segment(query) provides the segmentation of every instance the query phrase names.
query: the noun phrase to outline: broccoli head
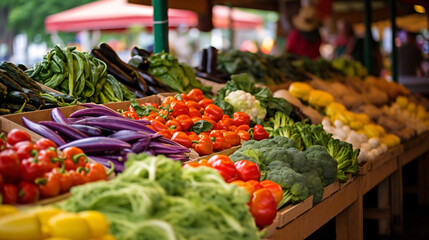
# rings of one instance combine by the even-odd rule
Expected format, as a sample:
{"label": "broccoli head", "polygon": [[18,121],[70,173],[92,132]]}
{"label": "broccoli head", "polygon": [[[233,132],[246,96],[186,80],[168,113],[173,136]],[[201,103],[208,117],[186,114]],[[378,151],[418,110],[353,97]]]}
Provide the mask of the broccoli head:
{"label": "broccoli head", "polygon": [[319,145],[315,145],[305,150],[304,154],[308,161],[310,163],[316,168],[322,181],[325,186],[330,184],[334,182],[336,178],[337,172],[337,163],[326,150],[325,148]]}
{"label": "broccoli head", "polygon": [[305,172],[310,171],[313,167],[312,163],[308,161],[308,160],[304,154],[304,153],[295,148],[291,148],[286,150],[287,154],[292,157],[287,159],[291,166],[296,172],[301,173]]}
{"label": "broccoli head", "polygon": [[292,148],[297,148],[297,145],[294,140],[286,137],[278,136],[272,139],[272,141],[274,141],[278,147],[287,148],[285,149]]}
{"label": "broccoli head", "polygon": [[270,163],[267,167],[268,170],[270,171],[275,169],[290,168],[290,164],[284,161],[278,160],[277,160],[270,162]]}
{"label": "broccoli head", "polygon": [[290,193],[292,194],[291,199],[293,203],[300,202],[306,199],[309,195],[309,190],[305,182],[294,182],[290,188]]}
{"label": "broccoli head", "polygon": [[295,157],[288,152],[289,149],[286,149],[282,147],[276,147],[269,151],[266,151],[265,158],[265,163],[268,164],[273,161],[277,161],[278,160],[287,162],[291,162],[291,160]]}
{"label": "broccoli head", "polygon": [[304,177],[306,186],[307,186],[310,195],[313,195],[313,202],[314,204],[319,203],[322,199],[324,191],[324,187],[322,182],[317,171],[313,169],[314,170],[302,174]]}

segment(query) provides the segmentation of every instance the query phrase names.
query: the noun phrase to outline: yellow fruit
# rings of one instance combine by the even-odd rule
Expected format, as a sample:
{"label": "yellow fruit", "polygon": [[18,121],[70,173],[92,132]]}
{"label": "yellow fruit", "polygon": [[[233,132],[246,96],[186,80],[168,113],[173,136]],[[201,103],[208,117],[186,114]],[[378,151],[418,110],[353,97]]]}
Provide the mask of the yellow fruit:
{"label": "yellow fruit", "polygon": [[369,125],[365,125],[363,129],[364,134],[366,135],[368,139],[374,137],[378,137],[380,136],[378,131],[377,130],[376,126],[373,124],[367,124]]}
{"label": "yellow fruit", "polygon": [[41,208],[36,208],[31,211],[31,213],[35,214],[41,224],[41,229],[44,235],[49,235],[50,230],[49,227],[49,220],[54,216],[58,214],[63,212],[61,209],[53,207],[39,207]]}
{"label": "yellow fruit", "polygon": [[364,125],[361,121],[357,120],[353,120],[355,121],[351,121],[349,124],[350,128],[356,131],[357,130],[358,130],[362,129]]}
{"label": "yellow fruit", "polygon": [[18,209],[11,205],[0,205],[0,217],[1,217],[17,213],[20,211]]}
{"label": "yellow fruit", "polygon": [[0,240],[39,240],[43,238],[42,234],[40,224],[37,218],[34,214],[28,213],[17,213],[15,214],[11,214],[0,218]]}
{"label": "yellow fruit", "polygon": [[416,105],[412,102],[408,104],[407,109],[408,111],[412,113],[416,111],[417,108]]}
{"label": "yellow fruit", "polygon": [[81,218],[78,214],[73,213],[69,213],[63,212],[65,213],[60,213],[56,215],[49,219],[49,224],[50,232],[52,237],[58,237],[69,238],[75,240],[88,240],[91,236],[91,230],[89,225],[85,219]]}
{"label": "yellow fruit", "polygon": [[370,119],[368,115],[361,113],[357,113],[359,114],[355,114],[355,116],[356,120],[360,121],[364,124],[368,124],[370,121]]}
{"label": "yellow fruit", "polygon": [[91,237],[94,238],[100,238],[107,234],[108,234],[109,228],[109,223],[105,216],[101,213],[96,211],[85,211],[79,213],[79,216],[87,221],[91,230]]}
{"label": "yellow fruit", "polygon": [[339,120],[345,125],[349,125],[348,118],[346,116],[345,111],[340,111],[336,112],[333,116],[332,115],[330,119],[332,124],[334,124],[335,120]]}
{"label": "yellow fruit", "polygon": [[332,103],[325,107],[325,113],[327,116],[331,116],[335,114],[336,112],[341,111],[345,111],[346,109],[344,105],[340,103],[336,102],[332,102]]}
{"label": "yellow fruit", "polygon": [[375,125],[375,127],[379,135],[380,136],[384,136],[385,134],[385,130],[382,126],[378,125]]}
{"label": "yellow fruit", "polygon": [[309,85],[307,83],[297,82],[292,82],[294,83],[290,84],[289,89],[288,89],[291,94],[296,97],[305,101],[308,101],[310,92],[314,89]]}
{"label": "yellow fruit", "polygon": [[320,107],[325,107],[332,103],[334,101],[334,97],[330,94],[327,92],[319,90],[312,90],[310,93],[308,100],[309,104],[313,106]]}
{"label": "yellow fruit", "polygon": [[396,103],[402,108],[400,109],[404,109],[406,108],[408,104],[408,100],[407,98],[403,96],[400,96],[396,98]]}
{"label": "yellow fruit", "polygon": [[101,238],[99,239],[102,240],[116,240],[116,239],[113,235],[109,234],[108,234],[106,235],[105,235]]}

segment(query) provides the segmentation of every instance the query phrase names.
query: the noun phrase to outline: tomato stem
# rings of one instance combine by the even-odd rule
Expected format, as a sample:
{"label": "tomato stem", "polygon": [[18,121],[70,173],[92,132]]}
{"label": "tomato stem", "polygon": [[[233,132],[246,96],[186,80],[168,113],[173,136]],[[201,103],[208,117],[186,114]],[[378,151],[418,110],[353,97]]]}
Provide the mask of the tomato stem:
{"label": "tomato stem", "polygon": [[88,158],[87,157],[84,153],[79,153],[81,154],[77,154],[72,157],[73,162],[76,164],[79,162],[80,157],[84,157],[85,158],[84,162],[86,163],[88,162]]}

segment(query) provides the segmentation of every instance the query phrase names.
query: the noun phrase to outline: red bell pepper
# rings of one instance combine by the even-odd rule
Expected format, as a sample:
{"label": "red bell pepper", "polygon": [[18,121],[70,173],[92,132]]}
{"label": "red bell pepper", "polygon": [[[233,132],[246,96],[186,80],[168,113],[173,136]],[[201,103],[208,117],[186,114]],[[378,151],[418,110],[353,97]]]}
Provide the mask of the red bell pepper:
{"label": "red bell pepper", "polygon": [[234,163],[234,164],[236,168],[237,172],[238,179],[245,181],[253,180],[258,181],[259,181],[261,174],[258,165],[250,161],[246,160],[240,160]]}
{"label": "red bell pepper", "polygon": [[209,117],[214,121],[217,122],[222,119],[223,115],[223,110],[219,107],[213,104],[209,104],[205,109],[203,114]]}
{"label": "red bell pepper", "polygon": [[153,119],[152,121],[151,119],[151,125],[155,131],[159,132],[158,131],[169,129],[163,124],[163,123],[157,120]]}
{"label": "red bell pepper", "polygon": [[29,134],[28,133],[18,129],[12,129],[8,134],[6,140],[6,141],[9,145],[14,146],[16,143],[24,141],[31,141],[31,138]]}
{"label": "red bell pepper", "polygon": [[202,115],[201,112],[195,108],[191,107],[193,108],[189,108],[189,112],[188,114],[191,118],[196,117],[200,117],[201,119]]}
{"label": "red bell pepper", "polygon": [[250,205],[250,210],[257,226],[261,228],[270,225],[273,221],[276,215],[277,211],[277,205],[274,197],[272,193],[269,189],[264,188],[257,190],[253,193],[252,199]]}
{"label": "red bell pepper", "polygon": [[61,158],[64,159],[65,168],[68,170],[75,170],[79,167],[84,167],[86,163],[88,160],[86,156],[81,149],[74,147],[69,147],[63,150]]}
{"label": "red bell pepper", "polygon": [[201,108],[205,109],[208,105],[213,103],[215,101],[211,99],[203,99],[199,101],[198,104],[199,104]]}
{"label": "red bell pepper", "polygon": [[237,133],[239,136],[241,140],[246,141],[250,140],[251,138],[251,134],[250,136],[249,132],[242,130],[238,131]]}
{"label": "red bell pepper", "polygon": [[186,133],[182,132],[175,132],[171,138],[171,140],[182,145],[183,146],[187,148],[190,148],[192,145],[192,140],[190,139]]}
{"label": "red bell pepper", "polygon": [[222,133],[225,139],[225,141],[229,143],[232,147],[240,144],[240,137],[236,132],[230,131],[226,131]]}
{"label": "red bell pepper", "polygon": [[108,174],[105,169],[100,163],[93,162],[91,163],[87,163],[85,167],[83,169],[82,167],[75,170],[84,176],[86,176],[90,182],[102,180],[106,180]]}
{"label": "red bell pepper", "polygon": [[36,145],[39,150],[45,150],[51,147],[56,149],[57,147],[57,145],[49,139],[45,138],[42,138],[38,140],[35,145]]}
{"label": "red bell pepper", "polygon": [[26,204],[35,202],[39,200],[39,195],[40,195],[38,187],[33,183],[31,182],[21,181],[18,186],[18,191],[19,203]]}
{"label": "red bell pepper", "polygon": [[180,124],[182,128],[182,131],[186,131],[190,129],[194,124],[194,123],[191,118],[187,115],[180,115],[176,117],[176,119]]}
{"label": "red bell pepper", "polygon": [[233,120],[236,126],[245,125],[249,125],[250,123],[250,116],[247,114],[243,112],[235,112],[233,115]]}
{"label": "red bell pepper", "polygon": [[3,177],[6,182],[14,182],[18,180],[20,176],[20,169],[21,171],[20,162],[18,156],[15,151],[11,149],[7,149],[0,152],[0,173]]}
{"label": "red bell pepper", "polygon": [[218,151],[222,150],[224,146],[224,142],[225,140],[223,134],[220,130],[212,130],[209,135],[211,139],[213,142],[213,149],[217,151]]}
{"label": "red bell pepper", "polygon": [[188,99],[196,102],[200,102],[199,101],[204,99],[204,96],[201,90],[195,88],[191,90],[187,95]]}
{"label": "red bell pepper", "polygon": [[269,138],[269,134],[268,133],[261,125],[257,124],[256,126],[255,124],[253,131],[254,139],[258,141],[260,140],[267,139]]}
{"label": "red bell pepper", "polygon": [[69,172],[65,170],[65,166],[64,164],[62,168],[54,168],[52,172],[54,174],[59,178],[60,187],[60,191],[61,193],[68,192],[73,185],[73,179]]}
{"label": "red bell pepper", "polygon": [[21,170],[20,172],[22,181],[23,180],[32,182],[37,178],[43,177],[44,175],[48,170],[45,164],[40,163],[36,158],[31,157],[22,161],[21,162]]}
{"label": "red bell pepper", "polygon": [[217,123],[217,129],[220,130],[230,130],[233,125],[235,128],[235,124],[234,121],[230,118],[226,118],[219,120]]}
{"label": "red bell pepper", "polygon": [[281,186],[274,182],[270,180],[264,180],[259,183],[263,186],[263,187],[269,189],[273,194],[275,198],[277,204],[282,200],[283,196],[283,191],[281,187]]}
{"label": "red bell pepper", "polygon": [[188,109],[194,108],[199,111],[201,110],[201,108],[199,104],[198,103],[198,102],[191,100],[185,102],[185,104],[190,108]]}
{"label": "red bell pepper", "polygon": [[43,176],[43,177],[35,179],[34,181],[38,186],[40,193],[41,197],[48,197],[46,198],[57,196],[60,192],[60,182],[59,177],[51,172],[47,173]]}
{"label": "red bell pepper", "polygon": [[18,191],[16,185],[12,184],[5,184],[1,187],[0,191],[1,190],[0,192],[3,199],[3,204],[17,204],[18,202]]}
{"label": "red bell pepper", "polygon": [[196,143],[195,150],[200,156],[207,155],[213,153],[213,143],[209,136],[200,134],[199,136],[199,140],[194,143]]}
{"label": "red bell pepper", "polygon": [[237,173],[234,164],[229,158],[228,156],[221,154],[217,154],[219,155],[212,156],[208,161],[209,164],[223,177],[226,182],[231,182],[235,178]]}
{"label": "red bell pepper", "polygon": [[171,114],[172,114],[173,117],[176,117],[180,115],[188,115],[189,113],[189,107],[184,103],[186,102],[182,101],[176,100],[171,103],[170,108],[173,110]]}

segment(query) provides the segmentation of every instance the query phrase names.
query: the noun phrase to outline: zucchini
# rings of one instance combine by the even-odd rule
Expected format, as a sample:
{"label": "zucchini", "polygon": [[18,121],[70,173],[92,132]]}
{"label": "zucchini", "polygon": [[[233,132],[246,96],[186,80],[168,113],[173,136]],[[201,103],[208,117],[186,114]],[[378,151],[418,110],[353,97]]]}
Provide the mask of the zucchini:
{"label": "zucchini", "polygon": [[59,107],[57,103],[47,102],[46,104],[41,107],[41,109],[48,109],[52,108]]}
{"label": "zucchini", "polygon": [[[18,104],[6,102],[1,104],[1,108],[5,108],[10,110],[11,112],[15,112],[21,109],[22,105],[23,104]],[[23,111],[36,111],[37,109],[37,108],[30,104],[25,104]]]}
{"label": "zucchini", "polygon": [[9,91],[5,99],[6,102],[17,103],[22,104],[26,102],[29,102],[29,98],[28,97],[25,93],[17,91]]}
{"label": "zucchini", "polygon": [[48,94],[52,96],[56,99],[60,101],[61,101],[62,98],[66,103],[71,103],[75,101],[76,100],[75,98],[65,94],[61,94],[53,93],[49,92]]}
{"label": "zucchini", "polygon": [[7,88],[4,84],[0,83],[0,99],[3,99],[7,94]]}
{"label": "zucchini", "polygon": [[24,88],[23,87],[24,92],[27,96],[29,99],[29,104],[33,105],[38,108],[39,107],[44,105],[45,103],[44,99],[39,95],[41,94],[37,92],[30,89]]}
{"label": "zucchini", "polygon": [[9,114],[11,113],[9,109],[4,108],[0,108],[0,115],[4,115]]}
{"label": "zucchini", "polygon": [[42,90],[40,86],[36,84],[36,82],[28,76],[19,68],[12,63],[10,62],[2,62],[0,65],[0,69],[2,69],[6,70],[11,77],[12,78],[19,84],[23,87],[25,87],[31,89],[35,91],[41,92]]}
{"label": "zucchini", "polygon": [[23,90],[21,86],[19,84],[9,77],[9,75],[4,70],[0,69],[0,83],[4,84],[7,88],[8,90],[13,91],[18,91],[22,92]]}

